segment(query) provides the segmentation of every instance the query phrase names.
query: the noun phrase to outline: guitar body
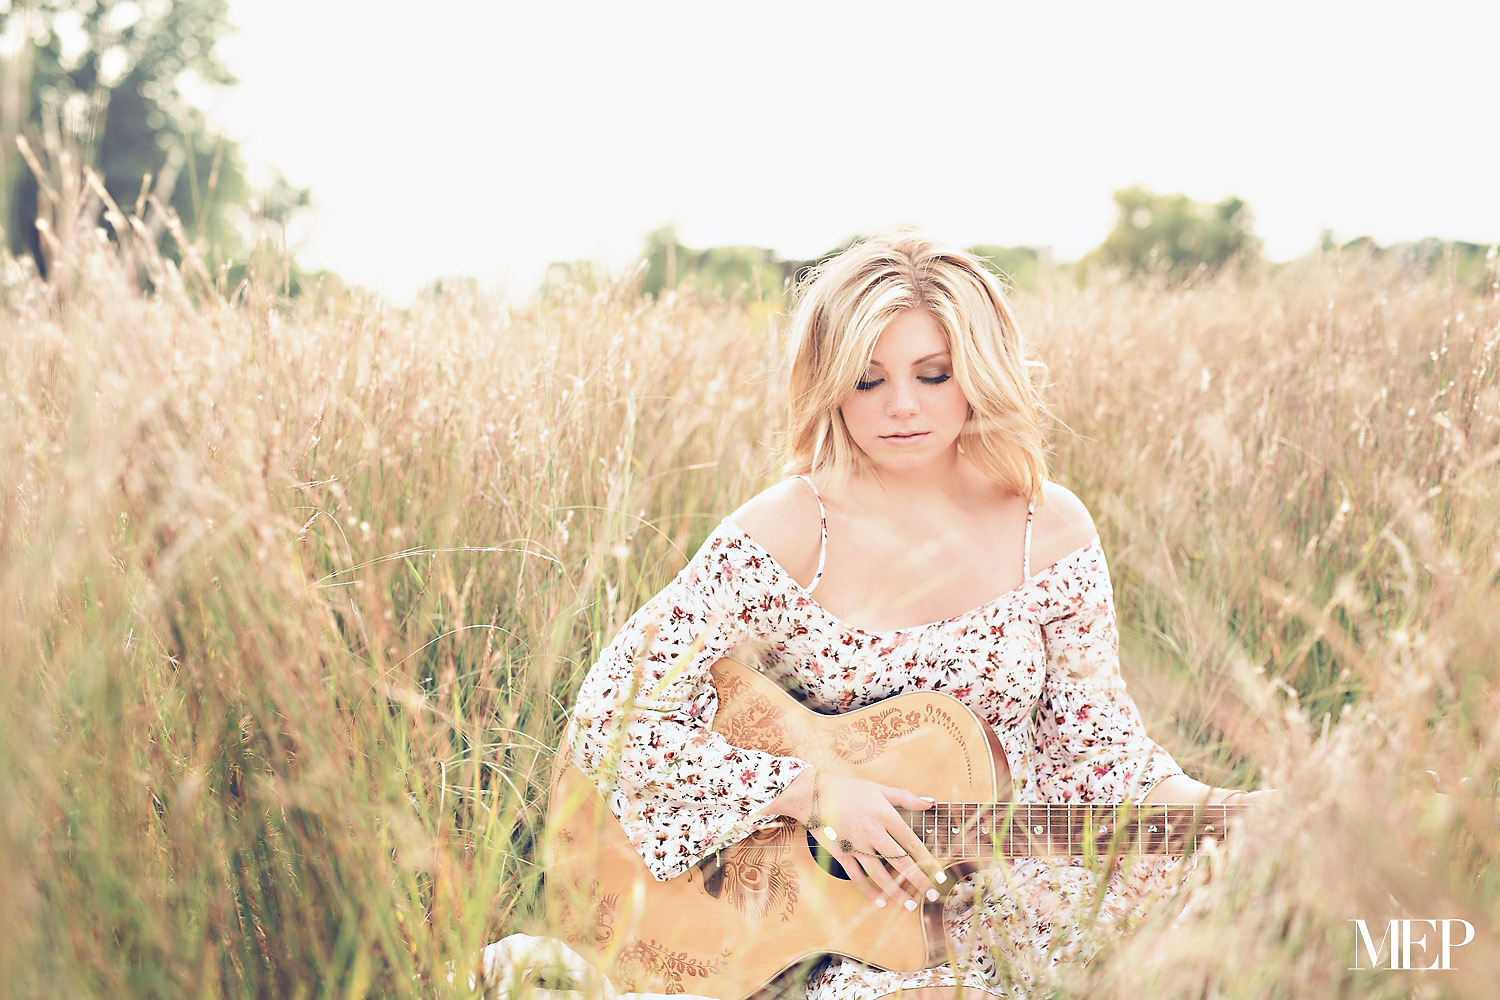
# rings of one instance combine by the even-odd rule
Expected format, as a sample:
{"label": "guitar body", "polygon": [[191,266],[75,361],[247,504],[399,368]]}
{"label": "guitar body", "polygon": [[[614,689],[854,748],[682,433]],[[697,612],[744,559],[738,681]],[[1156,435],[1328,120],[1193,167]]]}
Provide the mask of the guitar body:
{"label": "guitar body", "polygon": [[[840,954],[893,971],[913,971],[948,962],[941,901],[922,903],[914,912],[899,906],[876,907],[846,879],[824,870],[813,856],[804,827],[788,820],[728,847],[668,883],[654,880],[594,785],[564,754],[552,787],[544,852],[547,907],[561,937],[606,973],[619,991],[702,994],[722,998],[746,998],[791,966],[822,954]],[[957,700],[939,693],[908,693],[844,715],[826,716],[809,711],[757,671],[725,659],[711,669],[721,704],[712,727],[733,745],[804,758],[823,770],[901,787],[943,802],[1004,802],[1011,796],[1009,776],[997,738],[988,725]],[[973,863],[939,857],[949,871],[948,889]]]}

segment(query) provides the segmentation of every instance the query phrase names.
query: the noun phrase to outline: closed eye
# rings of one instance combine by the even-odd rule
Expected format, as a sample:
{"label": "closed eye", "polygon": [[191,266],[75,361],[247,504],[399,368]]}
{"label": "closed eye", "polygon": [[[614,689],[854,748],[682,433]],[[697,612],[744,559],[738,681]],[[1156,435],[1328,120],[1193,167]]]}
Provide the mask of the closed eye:
{"label": "closed eye", "polygon": [[[885,379],[871,379],[856,381],[855,390],[860,391],[868,391],[884,383]],[[919,376],[918,381],[931,385],[939,385],[949,380],[952,376],[948,374],[933,376]]]}

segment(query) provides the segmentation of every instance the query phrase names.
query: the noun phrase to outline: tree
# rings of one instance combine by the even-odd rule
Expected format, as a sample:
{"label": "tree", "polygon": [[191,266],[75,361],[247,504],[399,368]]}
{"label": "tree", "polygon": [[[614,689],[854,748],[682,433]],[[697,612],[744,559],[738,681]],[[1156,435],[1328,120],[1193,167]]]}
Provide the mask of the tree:
{"label": "tree", "polygon": [[744,293],[758,299],[776,298],[783,294],[789,282],[807,262],[782,260],[774,251],[760,247],[732,246],[693,249],[679,243],[675,227],[667,226],[648,234],[641,258],[643,263],[642,292],[657,296],[665,289],[688,285],[699,291],[713,291],[727,298]]}
{"label": "tree", "polygon": [[968,248],[968,252],[980,259],[987,269],[1009,284],[1027,290],[1034,290],[1039,271],[1051,264],[1050,251],[1027,246],[1006,247],[994,245],[978,245]]}
{"label": "tree", "polygon": [[1456,285],[1473,288],[1483,294],[1494,279],[1497,247],[1432,237],[1381,246],[1372,236],[1364,235],[1339,243],[1330,229],[1323,229],[1316,254],[1340,253],[1350,257],[1367,257],[1373,260],[1395,260],[1403,269],[1420,274],[1445,273],[1451,276]]}
{"label": "tree", "polygon": [[[234,83],[213,49],[226,30],[227,0],[18,0],[0,19],[0,36],[13,51],[6,59],[5,102],[18,112],[0,137],[0,215],[12,253],[31,252],[44,270],[46,264],[34,222],[40,209],[37,179],[17,162],[14,134],[19,131],[46,162],[57,164],[61,151],[71,150],[98,171],[110,196],[128,211],[152,193],[179,216],[189,238],[217,251],[221,259],[242,250],[243,222],[236,217],[251,197],[235,144],[211,133],[196,99],[205,89]],[[275,198],[285,206],[305,203],[307,193],[278,191]]]}
{"label": "tree", "polygon": [[1113,197],[1119,212],[1113,229],[1091,257],[1136,272],[1162,269],[1181,276],[1201,267],[1215,271],[1234,259],[1259,258],[1260,242],[1252,230],[1253,220],[1246,202],[1232,196],[1212,205],[1195,201],[1182,194],[1158,195],[1144,187],[1136,186],[1116,191]]}

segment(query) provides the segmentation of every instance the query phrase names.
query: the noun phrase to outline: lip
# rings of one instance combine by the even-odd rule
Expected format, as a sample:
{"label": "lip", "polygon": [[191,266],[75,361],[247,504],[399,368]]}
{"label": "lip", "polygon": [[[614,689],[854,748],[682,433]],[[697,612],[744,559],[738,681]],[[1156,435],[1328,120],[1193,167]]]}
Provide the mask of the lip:
{"label": "lip", "polygon": [[929,432],[912,432],[887,435],[881,435],[881,440],[896,444],[903,444],[916,442],[928,436]]}

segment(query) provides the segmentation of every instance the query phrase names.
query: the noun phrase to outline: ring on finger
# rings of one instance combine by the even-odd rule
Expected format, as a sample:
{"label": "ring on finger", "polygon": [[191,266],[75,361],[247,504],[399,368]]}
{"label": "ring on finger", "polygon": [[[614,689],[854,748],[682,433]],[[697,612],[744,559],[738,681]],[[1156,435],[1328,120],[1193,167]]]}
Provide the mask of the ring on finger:
{"label": "ring on finger", "polygon": [[911,857],[907,853],[893,854],[885,854],[881,852],[870,852],[857,850],[849,839],[843,838],[838,841],[838,846],[841,852],[848,854],[871,857],[884,861],[892,861]]}

